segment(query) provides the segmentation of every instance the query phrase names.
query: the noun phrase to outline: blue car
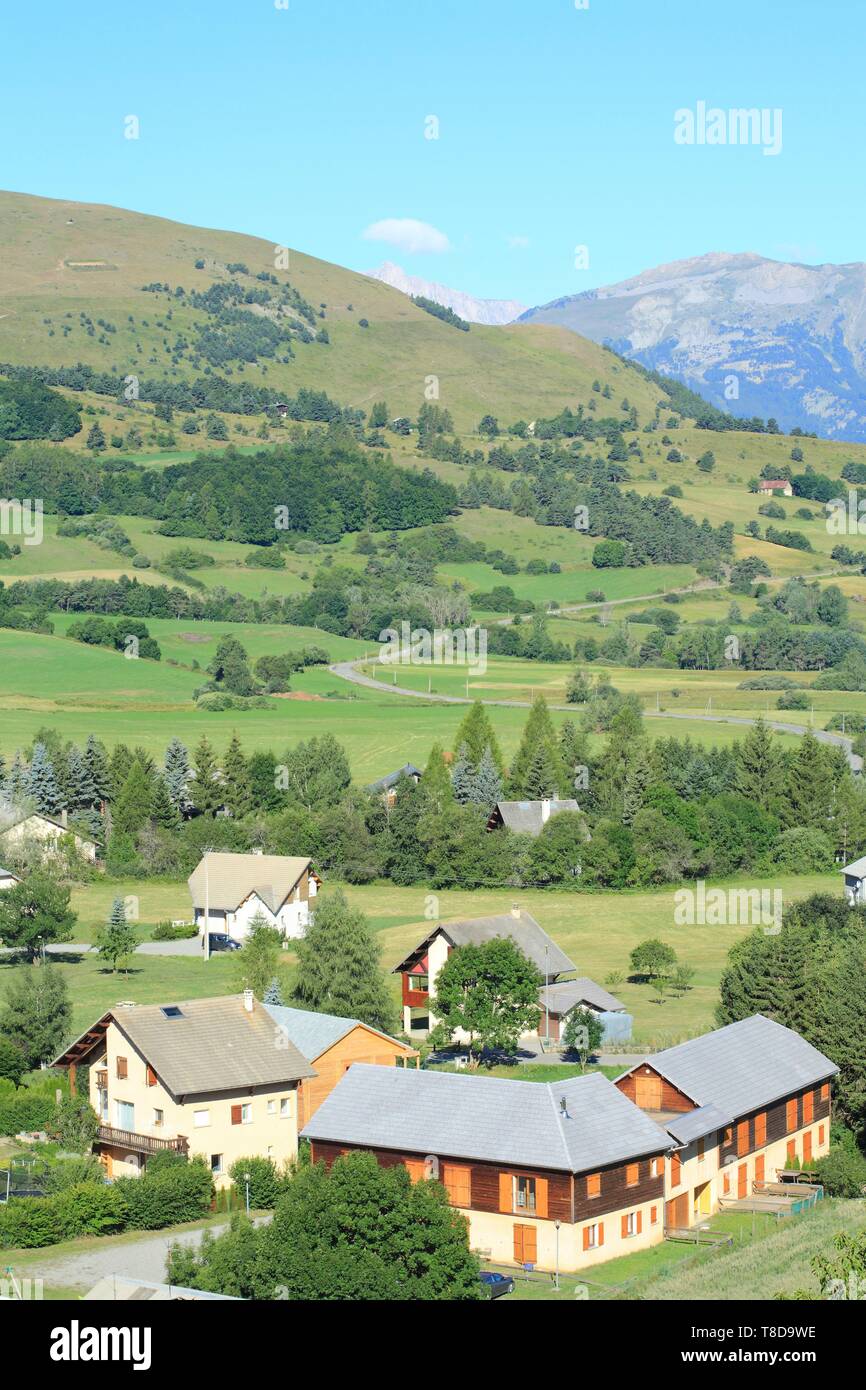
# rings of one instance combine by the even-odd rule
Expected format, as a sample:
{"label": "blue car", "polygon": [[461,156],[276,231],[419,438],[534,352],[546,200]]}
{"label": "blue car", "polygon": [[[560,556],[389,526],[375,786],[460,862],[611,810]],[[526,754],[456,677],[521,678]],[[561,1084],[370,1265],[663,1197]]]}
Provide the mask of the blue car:
{"label": "blue car", "polygon": [[482,1270],[479,1276],[487,1296],[491,1300],[513,1292],[515,1288],[513,1279],[500,1273]]}
{"label": "blue car", "polygon": [[215,933],[211,932],[209,935],[209,949],[211,954],[223,951],[236,951],[242,949],[242,944],[227,934],[225,933]]}

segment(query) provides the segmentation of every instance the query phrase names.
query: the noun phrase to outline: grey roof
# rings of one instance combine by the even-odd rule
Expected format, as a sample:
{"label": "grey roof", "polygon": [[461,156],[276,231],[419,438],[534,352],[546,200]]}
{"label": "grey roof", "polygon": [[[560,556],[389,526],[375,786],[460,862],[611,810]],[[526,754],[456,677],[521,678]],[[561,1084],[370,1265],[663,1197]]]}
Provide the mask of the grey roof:
{"label": "grey roof", "polygon": [[[278,1035],[271,1015],[257,1002],[252,1012],[246,1011],[242,995],[191,1000],[175,1005],[115,1006],[100,1022],[107,1025],[111,1018],[175,1097],[212,1092],[237,1092],[258,1086],[277,1086],[317,1075],[292,1041]],[[68,1053],[77,1053],[75,1042],[53,1064],[63,1065]],[[179,1008],[181,1016],[166,1018],[165,1007]],[[96,1031],[91,1027],[82,1039]],[[95,1037],[94,1047],[101,1045]]]}
{"label": "grey roof", "polygon": [[659,1074],[701,1107],[711,1104],[730,1117],[740,1116],[835,1074],[839,1068],[797,1033],[759,1014],[652,1055],[646,1060]]}
{"label": "grey roof", "polygon": [[618,999],[588,977],[579,977],[572,980],[560,981],[543,988],[540,995],[542,1004],[549,1007],[551,1013],[562,1016],[579,1004],[586,1003],[601,1011],[625,1011],[625,1005]]}
{"label": "grey roof", "polygon": [[[365,1027],[378,1036],[393,1042],[398,1042],[386,1034],[356,1019],[280,1006],[264,1004],[264,1007],[276,1024],[286,1035],[305,1058],[312,1061],[337,1042],[356,1027]],[[411,1053],[411,1048],[404,1044],[398,1044]]]}
{"label": "grey roof", "polygon": [[[550,1084],[355,1063],[321,1105],[302,1133],[305,1138],[426,1155],[430,1154],[582,1173],[642,1155],[664,1152],[672,1146],[668,1135],[598,1072]],[[560,1113],[560,1100],[565,1098],[567,1114]]]}
{"label": "grey roof", "polygon": [[151,1301],[241,1301],[234,1296],[217,1294],[196,1289],[143,1280],[126,1276],[106,1275],[83,1297],[83,1301],[130,1301],[134,1302]]}
{"label": "grey roof", "polygon": [[719,1110],[716,1106],[709,1104],[665,1120],[665,1127],[670,1135],[681,1145],[685,1145],[731,1124],[735,1117]]}
{"label": "grey roof", "polygon": [[530,914],[520,909],[513,909],[510,913],[437,924],[436,928],[393,970],[395,974],[441,931],[454,946],[467,945],[481,945],[491,940],[506,937],[512,939],[528,959],[544,974],[555,976],[574,971],[576,966]]}
{"label": "grey roof", "polygon": [[846,874],[850,874],[857,877],[862,877],[866,876],[866,855],[845,866],[841,871]]}
{"label": "grey roof", "polygon": [[256,894],[275,915],[292,892],[311,863],[310,858],[274,855],[234,853],[218,851],[204,855],[187,881],[195,908],[203,906],[207,894],[210,909],[234,911],[252,892]]}
{"label": "grey roof", "polygon": [[368,791],[385,791],[396,785],[401,777],[405,776],[421,778],[423,771],[412,764],[408,763],[399,769],[368,785]]}
{"label": "grey roof", "polygon": [[0,877],[5,877],[14,878],[20,882],[20,877],[13,872],[0,865]]}
{"label": "grey roof", "polygon": [[[543,802],[539,800],[507,801],[498,802],[496,807],[506,828],[518,833],[523,833],[535,836],[540,834],[544,824],[543,811]],[[562,811],[580,811],[579,805],[575,799],[550,799],[550,817]]]}

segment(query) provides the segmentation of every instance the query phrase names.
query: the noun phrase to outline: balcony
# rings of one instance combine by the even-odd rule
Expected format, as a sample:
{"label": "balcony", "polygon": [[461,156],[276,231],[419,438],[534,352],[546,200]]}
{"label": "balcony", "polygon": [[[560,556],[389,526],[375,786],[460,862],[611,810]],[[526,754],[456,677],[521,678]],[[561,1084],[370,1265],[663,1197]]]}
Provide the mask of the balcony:
{"label": "balcony", "polygon": [[[408,973],[402,973],[402,1002],[404,1006],[425,1008],[429,1006],[429,988],[412,988],[417,978]],[[428,977],[422,977],[425,982]]]}
{"label": "balcony", "polygon": [[169,1151],[176,1152],[187,1157],[189,1149],[188,1138],[181,1136],[171,1139],[136,1133],[106,1125],[100,1124],[97,1135],[97,1143],[107,1144],[146,1155]]}

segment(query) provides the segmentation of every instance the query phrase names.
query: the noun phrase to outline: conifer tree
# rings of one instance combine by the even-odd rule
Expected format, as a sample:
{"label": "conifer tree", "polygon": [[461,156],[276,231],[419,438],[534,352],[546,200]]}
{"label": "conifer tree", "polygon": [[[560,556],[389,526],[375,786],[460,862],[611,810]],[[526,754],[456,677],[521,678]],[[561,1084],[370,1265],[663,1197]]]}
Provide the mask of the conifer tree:
{"label": "conifer tree", "polygon": [[451,780],[441,744],[436,741],[431,749],[421,781],[422,792],[427,810],[437,813],[446,805],[452,803],[454,799]]}
{"label": "conifer tree", "polygon": [[264,994],[263,1003],[272,1006],[284,1006],[284,1001],[282,992],[278,978],[274,976]]}
{"label": "conifer tree", "polygon": [[502,779],[494,761],[490,746],[486,745],[477,771],[475,791],[473,799],[488,812],[502,799]]}
{"label": "conifer tree", "polygon": [[194,805],[201,814],[214,815],[224,802],[224,794],[221,785],[215,778],[218,768],[216,756],[207,736],[203,735],[195,750],[194,758],[195,780],[192,787],[192,796]]}
{"label": "conifer tree", "polygon": [[120,795],[134,761],[134,757],[130,749],[124,743],[117,743],[113,749],[109,763],[110,791],[109,798],[112,803],[116,802]]}
{"label": "conifer tree", "polygon": [[827,829],[833,802],[833,787],[832,778],[823,749],[811,732],[807,731],[801,739],[797,750],[790,763],[785,783],[783,803],[783,818],[787,827],[808,826],[823,829]]}
{"label": "conifer tree", "polygon": [[459,748],[452,775],[452,789],[454,800],[461,804],[468,804],[476,799],[477,780],[467,747],[464,742]]}
{"label": "conifer tree", "polygon": [[772,735],[763,718],[759,717],[736,749],[736,789],[739,794],[764,810],[771,811],[776,807],[782,784],[783,767],[781,758],[772,741]]}
{"label": "conifer tree", "polygon": [[87,739],[83,753],[83,760],[95,792],[95,804],[99,804],[109,799],[111,781],[107,754],[104,745],[91,733]]}
{"label": "conifer tree", "polygon": [[152,804],[151,788],[144,770],[139,762],[134,760],[113,809],[112,826],[114,832],[123,835],[134,836],[141,829],[151,816]]}
{"label": "conifer tree", "polygon": [[80,751],[75,745],[70,745],[67,757],[67,779],[69,808],[76,811],[88,809],[94,806],[98,799],[95,786],[89,769]]}
{"label": "conifer tree", "polygon": [[299,964],[294,991],[294,1000],[300,1007],[343,1017],[354,1017],[387,1033],[395,1026],[395,1011],[380,962],[380,948],[363,913],[350,907],[342,891],[337,890],[317,898],[315,916],[304,937],[296,943]]}
{"label": "conifer tree", "polygon": [[242,818],[252,810],[252,791],[249,769],[237,734],[233,733],[232,738],[224,756],[223,763],[224,780],[223,789],[225,803],[235,818]]}
{"label": "conifer tree", "polygon": [[166,829],[177,829],[181,823],[181,819],[177,809],[171,799],[165,779],[160,773],[154,777],[151,788],[150,818],[158,825]]}
{"label": "conifer tree", "polygon": [[115,898],[106,924],[97,935],[95,944],[101,958],[110,964],[116,974],[120,964],[128,961],[129,956],[136,950],[137,937],[134,927],[128,922],[123,899]]}
{"label": "conifer tree", "polygon": [[174,735],[166,750],[164,764],[166,785],[175,808],[182,814],[188,805],[188,792],[190,781],[190,765],[188,751],[180,739]]}
{"label": "conifer tree", "polygon": [[[527,719],[519,747],[512,764],[508,781],[508,794],[513,798],[533,798],[554,795],[568,785],[568,777],[564,766],[549,709],[543,696],[539,695],[534,701]],[[530,782],[530,768],[534,771]],[[540,785],[547,789],[539,792]]]}
{"label": "conifer tree", "polygon": [[503,768],[502,755],[490,719],[481,700],[476,700],[467,713],[458,729],[453,748],[459,750],[465,744],[468,758],[473,770],[477,770],[484,752],[485,747],[489,746],[496,769],[501,773]]}
{"label": "conifer tree", "polygon": [[28,771],[20,749],[16,749],[14,757],[10,765],[4,781],[3,791],[8,801],[14,806],[19,804],[25,800],[28,794]]}
{"label": "conifer tree", "polygon": [[45,815],[54,816],[62,809],[63,803],[53,764],[43,743],[37,742],[34,746],[27,782],[27,794],[39,812]]}

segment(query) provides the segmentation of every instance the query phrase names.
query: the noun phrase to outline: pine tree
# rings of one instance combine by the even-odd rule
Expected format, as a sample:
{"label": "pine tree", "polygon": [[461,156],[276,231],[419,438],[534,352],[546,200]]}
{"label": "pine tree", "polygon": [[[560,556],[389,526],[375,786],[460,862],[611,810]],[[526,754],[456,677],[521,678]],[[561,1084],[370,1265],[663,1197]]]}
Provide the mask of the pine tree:
{"label": "pine tree", "polygon": [[501,773],[503,769],[503,762],[497,739],[485,707],[480,700],[476,700],[462,721],[455,738],[454,749],[459,750],[465,745],[472,768],[477,770],[484,752],[485,747],[489,746],[496,769]]}
{"label": "pine tree", "polygon": [[104,745],[91,733],[87,739],[83,753],[83,760],[89,777],[94,788],[97,806],[109,799],[111,783],[107,754]]}
{"label": "pine tree", "polygon": [[101,958],[110,964],[115,974],[120,964],[127,961],[129,956],[136,950],[137,937],[134,927],[128,922],[123,901],[119,898],[115,898],[106,924],[97,935],[95,944]]}
{"label": "pine tree", "polygon": [[93,807],[98,800],[95,784],[82,754],[75,745],[70,745],[67,757],[67,781],[70,810],[83,810]]}
{"label": "pine tree", "polygon": [[589,747],[587,735],[579,730],[571,719],[566,719],[560,731],[559,743],[562,760],[566,770],[571,779],[571,791],[579,801],[581,792],[586,793],[586,789],[582,783],[575,785],[581,769],[589,770]]}
{"label": "pine tree", "polygon": [[636,816],[644,807],[646,800],[646,793],[651,781],[651,771],[649,763],[646,758],[637,758],[628,769],[625,777],[622,820],[625,825],[632,825]]}
{"label": "pine tree", "polygon": [[395,1026],[395,1011],[380,962],[380,949],[365,917],[360,911],[350,908],[343,893],[337,890],[317,899],[314,918],[303,939],[296,942],[299,962],[293,997],[300,1007],[344,1017],[355,1017],[371,1026],[386,1032]]}
{"label": "pine tree", "polygon": [[134,836],[150,818],[152,804],[151,789],[146,775],[138,760],[134,760],[113,810],[112,829],[117,834]]}
{"label": "pine tree", "polygon": [[441,744],[435,742],[431,749],[425,769],[420,783],[426,808],[433,813],[437,813],[454,800],[451,780]]}
{"label": "pine tree", "polygon": [[557,788],[557,770],[549,743],[543,740],[535,747],[521,784],[520,797],[532,800],[550,799],[556,796]]}
{"label": "pine tree", "polygon": [[233,733],[232,738],[224,756],[223,763],[224,780],[223,789],[225,803],[236,819],[242,818],[252,810],[252,792],[249,768],[237,734]]}
{"label": "pine tree", "polygon": [[111,755],[109,766],[110,785],[109,790],[109,798],[112,803],[117,802],[135,759],[130,749],[124,743],[117,743],[114,748]]}
{"label": "pine tree", "polygon": [[282,992],[279,981],[275,976],[271,981],[264,995],[263,1003],[267,1005],[280,1007],[284,1005],[284,1001]]}
{"label": "pine tree", "polygon": [[[558,790],[567,788],[568,780],[548,707],[544,697],[539,695],[534,701],[525,725],[520,745],[511,767],[508,783],[508,795],[516,799],[554,795]],[[540,794],[537,789],[540,783],[550,789]],[[531,787],[529,776],[531,766],[534,770]]]}
{"label": "pine tree", "polygon": [[772,735],[762,717],[758,718],[743,740],[736,748],[736,789],[740,795],[764,810],[771,810],[776,806],[782,785],[782,760],[772,741]]}
{"label": "pine tree", "polygon": [[783,803],[783,818],[787,827],[804,826],[827,830],[833,803],[833,782],[824,751],[812,733],[808,731],[801,739],[796,753],[791,761],[785,783]]}
{"label": "pine tree", "polygon": [[502,779],[494,761],[490,746],[486,745],[477,772],[474,800],[489,813],[492,809],[502,798]]}
{"label": "pine tree", "polygon": [[190,765],[188,751],[180,739],[174,736],[166,749],[164,764],[166,784],[173,803],[181,815],[186,810],[189,802],[188,790],[190,782]]}
{"label": "pine tree", "polygon": [[213,748],[206,736],[202,736],[195,750],[194,759],[195,780],[192,787],[193,804],[201,814],[213,815],[224,803],[224,791],[214,775],[218,772],[218,764]]}
{"label": "pine tree", "polygon": [[16,749],[14,757],[5,778],[3,788],[4,794],[8,801],[15,807],[25,800],[28,794],[28,771],[20,749]]}
{"label": "pine tree", "polygon": [[62,808],[63,803],[54,768],[43,743],[37,742],[34,746],[27,782],[27,794],[32,800],[37,810],[44,815],[56,816]]}
{"label": "pine tree", "polygon": [[170,796],[165,779],[161,774],[157,774],[153,780],[151,793],[150,818],[158,825],[166,829],[177,829],[181,823],[181,818]]}
{"label": "pine tree", "polygon": [[472,802],[476,799],[477,779],[467,746],[464,742],[459,748],[452,774],[452,790],[454,800],[461,804],[466,804]]}

